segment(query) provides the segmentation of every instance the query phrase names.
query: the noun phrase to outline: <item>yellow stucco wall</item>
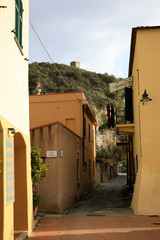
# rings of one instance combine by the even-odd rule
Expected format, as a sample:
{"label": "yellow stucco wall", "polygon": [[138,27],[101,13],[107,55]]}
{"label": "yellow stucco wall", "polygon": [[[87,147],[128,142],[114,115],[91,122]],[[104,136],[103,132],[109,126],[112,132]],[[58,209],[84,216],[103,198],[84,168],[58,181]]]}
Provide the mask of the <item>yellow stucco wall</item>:
{"label": "yellow stucco wall", "polygon": [[82,103],[87,101],[83,93],[79,92],[80,93],[72,93],[56,94],[34,95],[30,95],[29,97],[30,109],[30,125],[31,129],[35,127],[47,124],[52,122],[59,121],[70,128],[72,130],[77,134],[82,137]]}
{"label": "yellow stucco wall", "polygon": [[[155,215],[160,214],[160,200],[159,202],[160,194],[159,188],[160,180],[160,173],[159,175],[160,161],[159,162],[160,154],[159,140],[160,132],[159,124],[160,114],[160,99],[159,95],[160,83],[159,79],[160,73],[160,66],[159,68],[160,57],[159,53],[160,49],[160,27],[155,29],[145,29],[137,30],[137,35],[134,56],[133,66],[132,70],[132,74],[134,78],[133,85],[134,116],[135,129],[134,140],[134,158],[138,157],[138,169],[136,181],[134,191],[132,203],[132,207],[136,214],[151,215]],[[144,104],[139,103],[145,88],[149,96],[153,100]],[[138,72],[139,74],[139,80],[138,77]]]}
{"label": "yellow stucco wall", "polygon": [[28,59],[28,40],[29,24],[29,1],[27,0],[23,1],[23,7],[25,10],[23,13],[23,48],[22,50],[24,55],[22,55],[14,39],[15,35],[11,32],[15,27],[15,1],[5,0],[2,4],[8,7],[4,9],[0,9],[0,30],[1,34],[0,43],[0,64],[1,68],[0,75],[1,82],[0,95],[0,102],[2,102],[0,114],[9,121],[16,126],[27,135],[29,136],[29,119],[28,96],[28,63],[24,59],[26,56]]}
{"label": "yellow stucco wall", "polygon": [[[8,8],[0,8],[0,29],[1,33],[0,44],[0,64],[1,68],[0,75],[1,82],[0,93],[0,100],[1,104],[0,113],[0,139],[2,140],[0,149],[3,163],[2,164],[2,173],[0,173],[0,180],[1,192],[2,194],[0,198],[0,239],[5,240],[13,240],[14,226],[17,228],[23,226],[22,230],[28,231],[29,235],[33,228],[32,193],[31,171],[30,160],[30,149],[29,126],[28,82],[28,63],[23,59],[28,57],[29,13],[29,0],[23,0],[23,6],[24,10],[23,15],[23,37],[22,35],[23,48],[21,52],[15,40],[15,35],[12,31],[15,27],[15,1],[5,0],[7,1],[1,1],[1,5],[4,5]],[[6,137],[8,134],[8,128],[13,128],[16,130],[17,134],[13,135],[13,139],[17,145],[15,149],[16,155],[15,159],[18,166],[22,166],[23,169],[21,169],[15,173],[15,178],[20,180],[20,171],[23,172],[25,177],[22,176],[22,183],[26,185],[16,184],[15,186],[16,196],[20,195],[20,189],[25,189],[22,193],[22,199],[25,201],[20,202],[18,197],[15,198],[15,203],[6,204]],[[20,212],[24,205],[26,203],[24,210],[22,218]],[[18,159],[21,155],[22,165]],[[22,146],[17,146],[22,142]]]}
{"label": "yellow stucco wall", "polygon": [[[1,147],[0,151],[2,163],[1,166],[2,171],[0,174],[0,184],[3,189],[3,193],[0,199],[0,203],[1,209],[3,214],[0,219],[0,228],[3,230],[0,233],[0,239],[7,240],[13,239],[14,230],[22,230],[27,231],[29,235],[33,228],[33,213],[32,190],[31,170],[30,159],[30,138],[22,132],[16,127],[11,123],[1,116],[0,117],[0,137],[2,141],[3,145]],[[15,146],[14,151],[14,169],[18,168],[18,171],[14,171],[15,177],[14,190],[15,188],[15,202],[7,204],[6,197],[6,187],[7,189],[6,182],[6,138],[9,134],[13,138],[13,142]],[[14,128],[16,132],[16,136],[8,132],[8,128]],[[15,206],[18,201],[18,205],[16,207],[17,210],[15,210]]]}

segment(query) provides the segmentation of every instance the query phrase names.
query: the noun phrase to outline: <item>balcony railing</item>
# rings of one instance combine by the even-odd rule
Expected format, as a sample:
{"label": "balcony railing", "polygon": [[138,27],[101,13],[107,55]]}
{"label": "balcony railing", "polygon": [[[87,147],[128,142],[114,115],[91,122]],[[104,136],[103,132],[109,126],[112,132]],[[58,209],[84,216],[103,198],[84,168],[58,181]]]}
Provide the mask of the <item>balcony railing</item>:
{"label": "balcony railing", "polygon": [[117,109],[116,120],[116,124],[125,124],[125,110],[123,109]]}

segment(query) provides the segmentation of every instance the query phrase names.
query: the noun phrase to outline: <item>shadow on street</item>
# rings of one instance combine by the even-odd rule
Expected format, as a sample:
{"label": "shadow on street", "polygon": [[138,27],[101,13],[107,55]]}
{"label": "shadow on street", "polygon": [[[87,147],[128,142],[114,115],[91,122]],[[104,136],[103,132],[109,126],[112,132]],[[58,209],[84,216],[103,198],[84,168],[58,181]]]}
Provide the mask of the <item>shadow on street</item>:
{"label": "shadow on street", "polygon": [[110,180],[107,184],[103,184],[90,193],[85,196],[82,200],[78,202],[68,209],[63,213],[64,215],[79,216],[134,216],[134,214],[130,207],[131,203],[132,195],[131,190],[126,186],[127,182],[127,176],[125,175],[120,175],[115,178]]}

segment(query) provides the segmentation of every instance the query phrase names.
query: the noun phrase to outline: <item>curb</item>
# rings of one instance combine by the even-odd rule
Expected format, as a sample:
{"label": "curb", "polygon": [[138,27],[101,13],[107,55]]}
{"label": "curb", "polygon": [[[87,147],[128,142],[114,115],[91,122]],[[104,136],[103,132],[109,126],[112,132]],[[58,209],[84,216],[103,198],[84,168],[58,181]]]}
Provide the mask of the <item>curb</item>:
{"label": "curb", "polygon": [[[28,232],[23,231],[15,240],[23,240],[28,239]],[[42,217],[36,216],[34,220],[34,227],[33,232],[39,222],[41,218]]]}
{"label": "curb", "polygon": [[14,240],[24,240],[28,237],[28,233],[27,232],[23,232]]}

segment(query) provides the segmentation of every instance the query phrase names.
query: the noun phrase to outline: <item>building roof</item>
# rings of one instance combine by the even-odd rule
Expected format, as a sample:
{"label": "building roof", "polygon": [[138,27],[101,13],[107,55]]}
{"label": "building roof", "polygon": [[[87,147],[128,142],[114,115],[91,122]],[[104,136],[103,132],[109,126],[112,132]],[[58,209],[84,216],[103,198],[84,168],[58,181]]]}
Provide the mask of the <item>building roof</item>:
{"label": "building roof", "polygon": [[60,124],[61,125],[69,131],[73,133],[75,135],[81,139],[81,137],[74,132],[62,123],[58,121],[54,122],[52,122],[47,124],[36,127],[30,129],[30,131],[32,131],[47,127],[52,126],[58,124]]}
{"label": "building roof", "polygon": [[83,102],[87,102],[86,98],[83,92],[82,91],[78,92],[73,92],[57,93],[52,93],[40,94],[30,95],[29,97],[29,101],[30,103],[37,102],[42,102],[42,98],[44,102],[49,101],[54,101],[56,98],[56,102],[58,99],[58,101],[62,100],[62,95],[63,97],[63,102],[66,99],[74,100],[78,100],[80,102],[85,101]]}
{"label": "building roof", "polygon": [[94,125],[97,126],[98,126],[98,123],[90,107],[88,103],[83,103],[83,105],[85,108],[85,110],[87,114],[91,120]]}
{"label": "building roof", "polygon": [[130,53],[129,67],[129,71],[128,76],[130,77],[132,74],[132,70],[134,58],[135,49],[136,41],[137,31],[141,30],[145,30],[156,29],[160,28],[160,26],[139,26],[135,28],[132,28],[131,40]]}
{"label": "building roof", "polygon": [[79,91],[75,92],[70,92],[56,93],[52,93],[38,94],[34,94],[29,96],[36,96],[39,97],[37,96],[50,95],[55,95],[66,94],[70,94],[83,93],[84,95],[83,91]]}

